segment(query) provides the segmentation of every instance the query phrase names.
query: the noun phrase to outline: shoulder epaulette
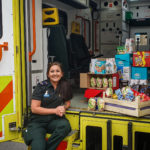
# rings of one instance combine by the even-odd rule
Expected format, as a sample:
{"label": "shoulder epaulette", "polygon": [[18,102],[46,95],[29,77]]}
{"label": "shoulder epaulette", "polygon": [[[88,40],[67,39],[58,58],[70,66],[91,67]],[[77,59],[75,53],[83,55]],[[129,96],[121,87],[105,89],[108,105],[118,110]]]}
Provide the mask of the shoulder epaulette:
{"label": "shoulder epaulette", "polygon": [[48,85],[48,81],[46,80],[39,82],[40,85]]}

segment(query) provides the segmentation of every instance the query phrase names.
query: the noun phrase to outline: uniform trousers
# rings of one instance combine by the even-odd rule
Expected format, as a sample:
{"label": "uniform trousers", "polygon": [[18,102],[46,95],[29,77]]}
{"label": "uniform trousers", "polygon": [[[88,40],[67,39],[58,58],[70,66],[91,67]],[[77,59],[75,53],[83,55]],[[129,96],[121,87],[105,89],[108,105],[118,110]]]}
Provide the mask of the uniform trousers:
{"label": "uniform trousers", "polygon": [[[28,129],[32,132],[31,137],[32,135],[31,146],[31,150],[56,150],[56,149],[59,144],[68,134],[71,130],[70,124],[68,120],[63,116],[64,117],[60,117],[55,115],[46,115],[48,116],[40,115],[34,115],[36,116],[32,116],[31,121],[28,126]],[[51,135],[51,137],[46,142],[45,137],[46,133],[50,133]]]}

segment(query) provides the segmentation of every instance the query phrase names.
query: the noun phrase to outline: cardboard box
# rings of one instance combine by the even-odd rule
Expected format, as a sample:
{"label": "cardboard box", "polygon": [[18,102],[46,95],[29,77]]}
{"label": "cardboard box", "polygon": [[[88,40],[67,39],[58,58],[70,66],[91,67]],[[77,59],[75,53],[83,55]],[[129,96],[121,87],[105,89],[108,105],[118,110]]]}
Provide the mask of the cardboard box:
{"label": "cardboard box", "polygon": [[150,51],[142,51],[140,52],[134,52],[133,55],[133,66],[144,67],[150,67]]}
{"label": "cardboard box", "polygon": [[118,68],[118,66],[121,67],[128,67],[132,65],[132,54],[122,54],[118,55],[115,55],[115,58],[116,62]]}
{"label": "cardboard box", "polygon": [[96,77],[102,78],[106,77],[107,79],[112,78],[112,86],[113,90],[115,90],[119,88],[119,75],[118,73],[112,74],[99,74],[85,73],[80,73],[80,88],[85,88],[98,89],[105,90],[106,88],[91,87],[91,78],[93,77],[98,78]]}
{"label": "cardboard box", "polygon": [[150,79],[150,68],[144,67],[132,67],[132,71],[131,76],[132,79],[145,80]]}
{"label": "cardboard box", "polygon": [[132,55],[130,54],[122,54],[118,55],[115,55],[115,59],[117,67],[117,71],[119,72],[119,78],[122,80],[130,80],[131,76],[131,72],[132,60]]}
{"label": "cardboard box", "polygon": [[105,108],[104,108],[105,110],[119,113],[131,116],[142,117],[140,116],[149,115],[150,113],[150,101],[146,101],[142,102],[138,101],[133,101],[133,102],[122,100],[107,98],[103,97],[105,98],[103,98],[105,102]]}

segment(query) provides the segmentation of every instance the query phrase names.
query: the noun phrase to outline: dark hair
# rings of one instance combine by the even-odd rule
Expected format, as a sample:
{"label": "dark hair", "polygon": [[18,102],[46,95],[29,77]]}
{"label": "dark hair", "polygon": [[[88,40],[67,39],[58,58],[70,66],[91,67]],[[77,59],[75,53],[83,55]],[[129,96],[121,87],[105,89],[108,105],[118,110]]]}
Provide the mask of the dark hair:
{"label": "dark hair", "polygon": [[64,102],[68,100],[72,99],[73,95],[72,88],[70,84],[67,80],[63,79],[62,78],[59,82],[57,89],[58,94],[60,95]]}
{"label": "dark hair", "polygon": [[[63,98],[63,101],[66,101],[72,99],[73,95],[72,88],[68,80],[67,80],[63,78],[59,81],[57,88],[57,91],[59,95]],[[47,73],[47,79],[48,77],[49,71],[51,67],[55,65],[59,66],[62,72],[63,72],[62,64],[58,62],[53,62],[48,64]]]}

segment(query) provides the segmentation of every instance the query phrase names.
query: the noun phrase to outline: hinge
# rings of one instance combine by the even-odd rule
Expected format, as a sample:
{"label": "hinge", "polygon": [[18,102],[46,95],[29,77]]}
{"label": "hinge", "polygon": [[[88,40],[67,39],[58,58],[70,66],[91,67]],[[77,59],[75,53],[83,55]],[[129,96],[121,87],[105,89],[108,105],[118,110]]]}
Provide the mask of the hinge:
{"label": "hinge", "polygon": [[16,53],[18,53],[18,46],[16,46]]}

